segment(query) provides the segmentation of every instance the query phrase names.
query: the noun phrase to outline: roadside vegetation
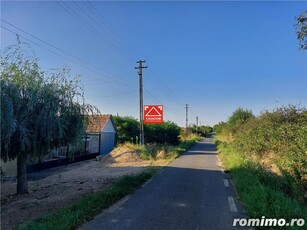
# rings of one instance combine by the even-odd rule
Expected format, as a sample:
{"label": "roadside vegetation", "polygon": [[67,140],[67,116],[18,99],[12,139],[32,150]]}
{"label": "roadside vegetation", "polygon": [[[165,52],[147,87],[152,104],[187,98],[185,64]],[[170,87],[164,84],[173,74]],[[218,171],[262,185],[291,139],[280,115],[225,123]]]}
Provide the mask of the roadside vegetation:
{"label": "roadside vegetation", "polygon": [[171,161],[178,157],[182,153],[186,151],[201,139],[201,137],[195,134],[191,133],[187,134],[186,136],[184,131],[179,138],[179,144],[177,145],[172,145],[157,143],[151,143],[144,145],[146,146],[141,146],[138,144],[134,144],[130,142],[127,142],[123,144],[120,144],[119,147],[125,147],[129,149],[131,149],[140,153],[140,157],[144,160],[150,160],[154,161],[159,160],[166,160]]}
{"label": "roadside vegetation", "polygon": [[[114,116],[114,121],[116,125],[118,133],[118,139],[119,147],[125,147],[131,149],[140,153],[140,157],[144,160],[172,160],[178,157],[180,153],[184,152],[194,144],[201,139],[201,133],[203,136],[207,135],[207,129],[203,128],[199,128],[198,133],[192,128],[188,130],[181,129],[178,125],[172,122],[167,121],[162,124],[157,125],[153,124],[148,125],[144,124],[145,134],[145,139],[146,145],[141,147],[138,143],[139,127],[139,121],[132,117],[128,117]],[[212,131],[212,129],[208,131]]]}
{"label": "roadside vegetation", "polygon": [[[131,175],[125,176],[119,179],[112,185],[99,192],[93,194],[89,194],[82,197],[74,203],[67,207],[60,209],[52,214],[45,215],[41,218],[28,222],[16,227],[16,229],[21,230],[32,229],[30,230],[47,229],[74,229],[89,221],[104,210],[127,195],[132,193],[160,170],[162,166],[151,166],[146,168],[144,171],[136,175]],[[200,137],[192,133],[188,133],[182,132],[179,137],[179,145],[174,146],[163,144],[147,144],[146,146],[142,146],[129,142],[120,145],[113,151],[115,152],[119,149],[129,149],[135,152],[137,152],[141,159],[148,161],[152,161],[153,165],[157,161],[162,161],[166,163],[164,165],[178,157],[182,152],[186,151],[200,139]],[[184,135],[184,139],[180,136]]]}
{"label": "roadside vegetation", "polygon": [[67,145],[76,142],[81,138],[85,131],[86,123],[88,122],[87,115],[93,114],[99,112],[94,106],[85,103],[84,92],[81,86],[78,78],[72,78],[68,70],[48,72],[42,71],[36,58],[28,55],[29,47],[21,42],[18,37],[16,46],[11,46],[2,53],[0,57],[1,67],[0,71],[1,99],[1,110],[0,114],[1,126],[1,157],[4,161],[17,159],[17,194],[28,194],[27,167],[27,162],[30,157],[40,158],[48,153],[54,148]]}
{"label": "roadside vegetation", "polygon": [[60,209],[60,210],[52,214],[46,215],[43,217],[19,226],[15,229],[22,230],[28,230],[57,229],[61,230],[68,229],[75,229],[88,221],[92,219],[101,212],[119,200],[127,195],[132,193],[155,174],[158,170],[158,168],[150,168],[137,175],[131,176],[125,176],[120,179],[111,186],[99,192],[92,194],[86,195],[73,204],[68,207]]}
{"label": "roadside vegetation", "polygon": [[[88,115],[99,114],[98,109],[94,106],[85,103],[84,92],[81,86],[79,77],[72,78],[68,70],[49,72],[42,71],[36,58],[27,55],[27,47],[17,39],[17,45],[9,48],[1,56],[1,103],[1,158],[6,161],[17,158],[17,194],[24,194],[29,193],[27,175],[27,163],[30,157],[41,159],[44,156],[49,154],[52,149],[74,143],[83,138],[88,122]],[[206,132],[205,128],[197,127],[194,135],[193,129],[184,130],[173,122],[167,121],[159,125],[145,125],[145,139],[146,145],[141,147],[138,145],[139,123],[135,118],[114,116],[114,120],[118,130],[118,142],[121,147],[129,148],[129,152],[116,152],[129,158],[136,157],[126,162],[122,162],[122,166],[126,163],[136,165],[135,159],[149,164],[139,165],[141,174],[125,176],[118,180],[110,186],[97,193],[86,195],[68,207],[57,210],[53,213],[20,226],[16,229],[74,229],[92,218],[106,208],[125,196],[131,193],[157,172],[160,167],[175,159],[199,140]],[[110,164],[117,162],[112,156],[107,159]],[[98,162],[102,168],[109,166],[104,162]],[[151,164],[159,161],[163,164]],[[50,197],[47,192],[45,198]],[[79,182],[83,184],[84,180]]]}
{"label": "roadside vegetation", "polygon": [[226,170],[232,177],[240,197],[243,202],[250,217],[257,218],[264,216],[271,218],[284,218],[288,221],[293,218],[303,218],[307,220],[306,196],[307,192],[307,109],[290,105],[290,106],[278,108],[272,111],[264,111],[259,116],[255,117],[252,112],[241,108],[236,110],[232,115],[227,122],[221,123],[215,126],[214,129],[217,133],[216,140],[221,159]]}
{"label": "roadside vegetation", "polygon": [[[176,124],[170,121],[167,121],[162,124],[144,124],[145,142],[148,143],[152,143],[168,145],[178,145],[180,142],[180,136],[181,128]],[[117,116],[113,116],[113,119],[116,125],[118,133],[118,140],[117,140],[119,144],[128,143],[126,142],[137,144],[139,143],[139,121],[133,117],[123,116],[125,117]]]}

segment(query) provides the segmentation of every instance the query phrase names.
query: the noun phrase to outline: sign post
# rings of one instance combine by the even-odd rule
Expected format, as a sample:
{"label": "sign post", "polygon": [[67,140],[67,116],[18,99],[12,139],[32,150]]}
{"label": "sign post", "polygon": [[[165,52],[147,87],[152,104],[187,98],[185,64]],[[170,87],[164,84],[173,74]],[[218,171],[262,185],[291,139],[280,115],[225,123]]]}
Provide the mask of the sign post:
{"label": "sign post", "polygon": [[145,105],[144,108],[144,123],[147,124],[162,124],[163,122],[163,105]]}

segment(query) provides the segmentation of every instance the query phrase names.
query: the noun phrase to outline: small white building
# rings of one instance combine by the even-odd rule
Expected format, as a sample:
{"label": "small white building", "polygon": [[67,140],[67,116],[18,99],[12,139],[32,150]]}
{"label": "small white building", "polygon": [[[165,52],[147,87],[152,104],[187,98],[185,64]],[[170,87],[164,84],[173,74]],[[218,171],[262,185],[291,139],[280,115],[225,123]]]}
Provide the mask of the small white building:
{"label": "small white building", "polygon": [[[108,153],[112,151],[116,145],[117,141],[117,130],[115,124],[113,120],[112,115],[93,115],[89,117],[89,123],[87,129],[87,133],[89,134],[100,134],[100,154],[103,155]],[[91,145],[91,140],[89,140],[89,148],[94,147],[92,146]],[[91,139],[91,135],[87,136]],[[93,144],[96,141],[92,141]],[[98,143],[99,145],[99,140]]]}

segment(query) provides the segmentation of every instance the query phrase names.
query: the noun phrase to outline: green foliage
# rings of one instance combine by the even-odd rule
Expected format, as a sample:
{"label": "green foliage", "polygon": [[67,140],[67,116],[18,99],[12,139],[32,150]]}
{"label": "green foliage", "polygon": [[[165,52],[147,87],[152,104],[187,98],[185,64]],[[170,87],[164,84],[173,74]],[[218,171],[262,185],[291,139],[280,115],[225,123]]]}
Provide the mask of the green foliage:
{"label": "green foliage", "polygon": [[182,153],[186,151],[193,145],[202,138],[194,134],[191,133],[186,139],[180,141],[180,144],[175,146],[163,144],[147,144],[144,146],[140,146],[140,145],[127,142],[123,144],[122,144],[118,147],[125,147],[138,152],[140,153],[140,157],[144,160],[149,160],[153,161],[162,159],[164,160],[168,160],[170,161],[176,158]]}
{"label": "green foliage", "polygon": [[138,188],[155,174],[159,170],[156,168],[151,168],[137,175],[133,176],[125,176],[113,185],[97,193],[84,196],[69,207],[63,208],[52,214],[45,216],[41,218],[22,225],[16,228],[21,230],[32,229],[30,230],[53,229],[60,229],[62,230],[75,229],[85,223],[92,219],[97,215],[110,206],[122,198],[136,190]]}
{"label": "green foliage", "polygon": [[[146,143],[157,144],[168,144],[175,145],[179,144],[180,127],[174,123],[167,121],[162,124],[144,125],[145,141]],[[126,117],[114,116],[113,118],[117,128],[118,134],[118,143],[122,144],[128,142],[135,143],[137,144],[139,133],[139,122],[134,118],[130,117]]]}
{"label": "green foliage", "polygon": [[252,111],[246,109],[240,108],[239,108],[235,110],[229,118],[227,123],[228,123],[231,133],[234,134],[238,131],[237,130],[241,125],[254,118]]}
{"label": "green foliage", "polygon": [[130,142],[125,142],[127,143],[121,144],[118,146],[119,148],[124,147],[132,150],[135,151],[141,152],[144,151],[145,147],[143,146],[138,145],[140,144],[134,144]]}
{"label": "green foliage", "polygon": [[146,145],[145,150],[146,151],[142,151],[140,157],[145,160],[162,160],[160,159],[166,160],[170,160],[170,161],[178,157],[179,155],[179,154],[174,146],[162,145],[152,144],[154,145]]}
{"label": "green foliage", "polygon": [[121,144],[127,142],[137,143],[137,138],[139,135],[139,123],[136,119],[131,117],[127,117],[113,116],[113,119],[117,129],[118,135],[118,143]]}
{"label": "green foliage", "polygon": [[40,158],[48,153],[52,148],[60,146],[66,146],[70,143],[78,141],[85,130],[85,126],[87,123],[87,115],[94,112],[95,108],[85,103],[83,90],[79,85],[79,81],[77,78],[69,80],[69,70],[64,70],[60,72],[44,73],[39,67],[37,60],[31,57],[27,56],[22,48],[22,43],[18,40],[18,44],[7,49],[1,57],[1,77],[0,81],[1,89],[1,110],[0,114],[1,126],[1,158],[5,160],[17,158],[17,193],[20,194],[28,193],[27,180],[27,169],[26,167],[28,155],[35,156]]}
{"label": "green foliage", "polygon": [[224,135],[228,134],[228,124],[225,122],[219,122],[219,123],[213,126],[213,130],[218,134]]}
{"label": "green foliage", "polygon": [[16,158],[19,154],[26,155],[36,155],[46,154],[48,150],[56,146],[65,145],[78,139],[83,132],[86,121],[86,115],[94,110],[92,106],[85,104],[82,89],[79,85],[79,79],[74,79],[68,80],[70,71],[66,70],[47,74],[39,68],[37,60],[26,55],[22,48],[22,44],[18,41],[17,46],[11,47],[1,57],[1,129],[1,156],[4,160]]}
{"label": "green foliage", "polygon": [[162,124],[158,124],[146,125],[144,126],[145,136],[144,134],[146,143],[150,143],[163,144],[178,145],[180,141],[179,137],[181,128],[179,126],[172,122],[167,121]]}
{"label": "green foliage", "polygon": [[[226,143],[218,141],[217,144],[223,163],[227,170],[233,178],[240,196],[243,201],[248,212],[251,217],[270,216],[270,218],[284,218],[289,221],[292,218],[306,218],[306,202],[305,193],[307,189],[307,113],[306,109],[291,105],[279,108],[272,111],[263,111],[261,115],[242,124],[237,126],[234,138]],[[218,130],[221,125],[217,126]]]}
{"label": "green foliage", "polygon": [[[251,218],[259,218],[262,216],[273,218],[284,218],[288,221],[293,218],[307,218],[306,206],[304,205],[302,200],[297,199],[297,192],[293,187],[287,177],[275,175],[264,168],[258,163],[253,161],[249,156],[241,152],[238,152],[232,145],[223,142],[217,141],[218,150],[224,166],[234,181],[237,190],[241,199],[244,203],[245,208]],[[291,229],[296,229],[295,227],[291,227]]]}
{"label": "green foliage", "polygon": [[300,44],[300,49],[305,50],[307,49],[307,38],[306,40],[307,34],[307,11],[305,11],[296,19],[297,23],[294,26],[296,30],[297,38],[299,40]]}
{"label": "green foliage", "polygon": [[204,137],[208,137],[213,131],[213,128],[210,126],[199,126],[193,125],[191,129],[192,129],[192,132],[202,136]]}
{"label": "green foliage", "polygon": [[186,151],[192,146],[202,139],[201,137],[191,132],[186,132],[186,130],[182,130],[181,135],[181,141],[179,145],[175,147],[178,153],[182,153]]}
{"label": "green foliage", "polygon": [[272,163],[276,164],[282,174],[292,180],[296,187],[300,188],[301,192],[302,193],[307,190],[307,138],[307,113],[306,109],[293,106],[279,108],[271,112],[267,111],[263,113],[256,119],[252,120],[241,127],[241,132],[237,134],[234,143],[237,150],[251,156],[252,155],[256,155],[257,157],[269,159],[270,154],[274,156]]}

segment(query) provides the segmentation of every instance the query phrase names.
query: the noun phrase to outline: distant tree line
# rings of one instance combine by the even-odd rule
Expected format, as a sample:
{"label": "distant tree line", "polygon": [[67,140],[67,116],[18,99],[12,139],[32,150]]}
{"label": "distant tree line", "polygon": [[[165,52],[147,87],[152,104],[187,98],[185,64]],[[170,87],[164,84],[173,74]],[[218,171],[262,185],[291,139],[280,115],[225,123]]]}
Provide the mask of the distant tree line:
{"label": "distant tree line", "polygon": [[193,125],[191,128],[191,132],[203,137],[209,137],[213,132],[213,127],[209,126],[199,126]]}

